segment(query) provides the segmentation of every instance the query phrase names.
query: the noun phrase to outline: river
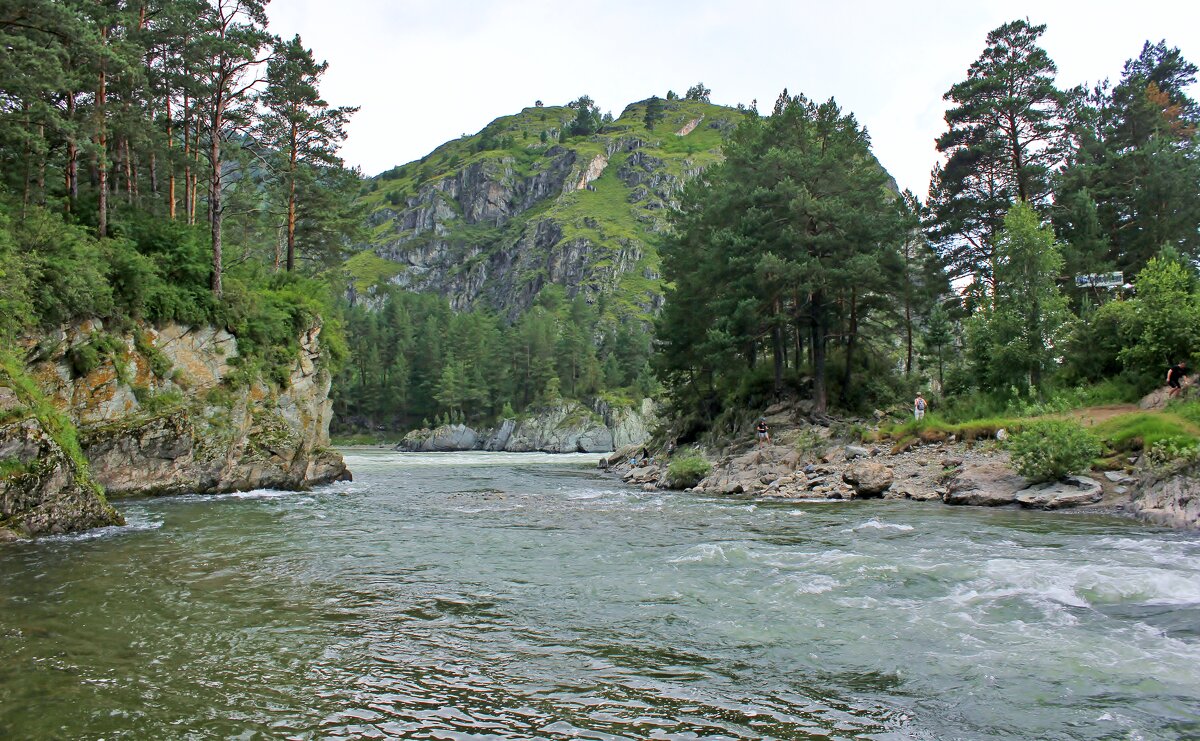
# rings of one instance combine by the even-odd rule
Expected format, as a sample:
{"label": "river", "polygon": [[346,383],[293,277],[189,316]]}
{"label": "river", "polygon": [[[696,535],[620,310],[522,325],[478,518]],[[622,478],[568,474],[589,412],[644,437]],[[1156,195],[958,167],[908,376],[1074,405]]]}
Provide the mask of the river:
{"label": "river", "polygon": [[261,492],[122,501],[127,527],[0,546],[0,739],[370,738],[1162,739],[1200,738],[1200,539],[1108,517],[951,507],[907,502],[781,503],[629,489],[594,472],[595,457],[497,453],[424,455],[352,451],[346,457],[358,480],[304,493]]}

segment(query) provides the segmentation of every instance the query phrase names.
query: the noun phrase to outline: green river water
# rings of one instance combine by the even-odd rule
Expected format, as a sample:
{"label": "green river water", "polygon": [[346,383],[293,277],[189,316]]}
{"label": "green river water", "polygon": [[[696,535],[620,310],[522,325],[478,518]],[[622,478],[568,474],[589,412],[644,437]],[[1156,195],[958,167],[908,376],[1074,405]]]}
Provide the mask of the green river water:
{"label": "green river water", "polygon": [[0,739],[542,738],[631,739],[1200,739],[1200,539],[1119,519],[899,502],[781,503],[629,489],[594,472],[595,457],[494,454],[422,455],[353,451],[346,457],[358,480],[305,493],[258,492],[118,502],[130,525],[86,534],[0,546]]}

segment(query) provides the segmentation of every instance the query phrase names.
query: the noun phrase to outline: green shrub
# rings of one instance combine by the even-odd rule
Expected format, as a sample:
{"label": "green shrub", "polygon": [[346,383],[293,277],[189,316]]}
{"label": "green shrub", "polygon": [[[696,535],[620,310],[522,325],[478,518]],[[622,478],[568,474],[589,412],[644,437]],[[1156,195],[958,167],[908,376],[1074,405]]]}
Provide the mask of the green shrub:
{"label": "green shrub", "polygon": [[1065,420],[1048,420],[1030,424],[1022,431],[1012,436],[1007,445],[1018,473],[1033,481],[1048,481],[1060,479],[1069,474],[1079,472],[1090,468],[1091,462],[1102,453],[1100,442],[1096,436],[1076,422]]}
{"label": "green shrub", "polygon": [[693,487],[709,474],[711,467],[707,460],[697,454],[686,454],[673,459],[668,467],[667,478],[669,487],[675,489],[683,489]]}

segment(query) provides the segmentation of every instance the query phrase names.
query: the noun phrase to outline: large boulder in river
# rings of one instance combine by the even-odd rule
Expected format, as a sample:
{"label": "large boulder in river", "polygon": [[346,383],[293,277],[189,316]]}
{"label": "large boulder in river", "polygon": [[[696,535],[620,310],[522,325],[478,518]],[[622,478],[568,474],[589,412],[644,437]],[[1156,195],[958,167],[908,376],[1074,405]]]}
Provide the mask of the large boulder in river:
{"label": "large boulder in river", "polygon": [[21,419],[0,425],[0,462],[5,464],[0,470],[0,542],[14,538],[63,533],[110,525],[124,524],[123,517],[109,505],[85,468],[63,448],[55,437],[31,411],[21,408]]}
{"label": "large boulder in river", "polygon": [[441,425],[434,429],[422,429],[408,433],[396,448],[408,452],[442,452],[465,451],[477,449],[480,439],[479,432],[462,424]]}
{"label": "large boulder in river", "polygon": [[862,498],[880,497],[894,482],[894,475],[892,470],[883,464],[866,461],[860,461],[850,465],[842,474],[843,481],[853,486],[857,497]]}
{"label": "large boulder in river", "polygon": [[1001,506],[1016,503],[1017,493],[1030,487],[1028,480],[1013,471],[1007,464],[995,461],[980,463],[970,463],[957,472],[949,483],[947,492],[942,499],[949,505]]}
{"label": "large boulder in river", "polygon": [[1024,507],[1043,509],[1057,509],[1080,506],[1097,502],[1103,497],[1102,486],[1091,478],[1080,476],[1070,476],[1063,480],[1038,484],[1017,492],[1016,501]]}

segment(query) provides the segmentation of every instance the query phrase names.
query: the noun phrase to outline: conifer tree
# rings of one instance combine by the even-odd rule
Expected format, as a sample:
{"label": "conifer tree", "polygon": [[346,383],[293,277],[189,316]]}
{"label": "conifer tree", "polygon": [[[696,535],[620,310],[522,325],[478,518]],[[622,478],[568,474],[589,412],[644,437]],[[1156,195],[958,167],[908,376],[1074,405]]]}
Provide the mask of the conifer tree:
{"label": "conifer tree", "polygon": [[266,110],[261,127],[264,143],[284,160],[279,175],[286,199],[286,270],[291,271],[295,269],[298,184],[305,173],[311,179],[324,166],[341,166],[336,154],[337,145],[345,138],[345,125],[356,108],[332,108],[321,98],[319,88],[320,80],[327,68],[327,62],[316,62],[310,50],[304,47],[298,35],[291,40],[278,43],[267,69],[267,85],[260,99]]}
{"label": "conifer tree", "polygon": [[948,158],[932,172],[929,227],[931,239],[939,246],[954,277],[969,276],[984,280],[993,280],[995,238],[1011,205],[1023,201],[1041,210],[1048,202],[1051,172],[1062,160],[1064,144],[1063,97],[1053,83],[1057,67],[1037,42],[1046,27],[1019,20],[1004,24],[988,34],[986,49],[970,67],[967,79],[952,86],[944,98],[953,105],[945,114],[948,130],[937,138],[937,150]]}

